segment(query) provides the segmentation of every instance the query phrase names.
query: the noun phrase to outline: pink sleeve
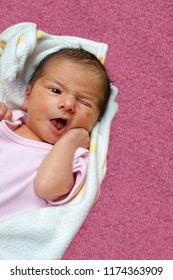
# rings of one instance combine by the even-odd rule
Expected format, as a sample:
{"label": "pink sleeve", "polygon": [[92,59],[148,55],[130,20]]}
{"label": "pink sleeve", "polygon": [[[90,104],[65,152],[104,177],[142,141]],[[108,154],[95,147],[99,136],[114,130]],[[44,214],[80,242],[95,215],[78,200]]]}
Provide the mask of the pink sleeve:
{"label": "pink sleeve", "polygon": [[80,147],[80,148],[77,149],[74,156],[73,167],[73,173],[75,174],[76,180],[75,178],[75,183],[69,194],[66,196],[57,201],[47,201],[47,202],[53,206],[53,205],[55,206],[64,204],[71,200],[79,191],[81,188],[86,178],[87,173],[88,159],[88,150]]}

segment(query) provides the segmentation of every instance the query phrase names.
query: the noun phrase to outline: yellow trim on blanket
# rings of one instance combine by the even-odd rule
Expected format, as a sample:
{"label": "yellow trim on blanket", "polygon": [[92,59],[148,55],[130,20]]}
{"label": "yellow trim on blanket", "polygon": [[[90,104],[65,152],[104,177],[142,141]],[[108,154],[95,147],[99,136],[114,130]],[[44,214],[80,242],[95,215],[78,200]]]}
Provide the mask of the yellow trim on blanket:
{"label": "yellow trim on blanket", "polygon": [[1,42],[0,40],[0,47],[4,49],[6,45],[6,42],[2,40]]}
{"label": "yellow trim on blanket", "polygon": [[42,30],[38,30],[36,33],[36,38],[38,39],[43,38],[45,34]]}
{"label": "yellow trim on blanket", "polygon": [[107,159],[105,159],[103,163],[103,169],[105,167],[107,163]]}
{"label": "yellow trim on blanket", "polygon": [[92,153],[96,153],[96,146],[93,142],[92,144],[91,142],[89,151]]}
{"label": "yellow trim on blanket", "polygon": [[23,35],[23,33],[19,38],[17,42],[17,45],[22,44],[23,38],[22,39]]}
{"label": "yellow trim on blanket", "polygon": [[96,148],[97,150],[96,145],[94,142],[96,141],[94,141],[94,137],[92,137],[90,142],[90,146],[89,151],[92,153],[96,153]]}
{"label": "yellow trim on blanket", "polygon": [[104,58],[105,57],[100,57],[98,58],[103,65],[105,60]]}

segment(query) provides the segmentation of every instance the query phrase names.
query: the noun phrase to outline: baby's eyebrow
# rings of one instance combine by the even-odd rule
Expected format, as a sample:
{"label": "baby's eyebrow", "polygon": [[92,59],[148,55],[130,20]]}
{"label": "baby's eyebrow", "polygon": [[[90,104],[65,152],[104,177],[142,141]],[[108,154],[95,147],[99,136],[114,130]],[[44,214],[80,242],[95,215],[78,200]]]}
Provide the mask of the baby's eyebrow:
{"label": "baby's eyebrow", "polygon": [[45,79],[45,81],[52,82],[59,84],[61,84],[61,82],[55,78],[50,77],[49,79],[49,77]]}
{"label": "baby's eyebrow", "polygon": [[63,79],[61,79],[58,77],[59,78],[53,77],[45,77],[45,81],[52,82],[57,84],[62,87],[65,87],[65,83],[61,80]]}

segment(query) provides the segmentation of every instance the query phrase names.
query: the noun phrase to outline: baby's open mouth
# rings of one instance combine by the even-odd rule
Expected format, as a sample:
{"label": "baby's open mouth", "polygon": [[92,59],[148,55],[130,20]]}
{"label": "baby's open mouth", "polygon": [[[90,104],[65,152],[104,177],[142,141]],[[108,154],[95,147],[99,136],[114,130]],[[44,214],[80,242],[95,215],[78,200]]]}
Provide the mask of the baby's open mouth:
{"label": "baby's open mouth", "polygon": [[61,130],[66,126],[67,120],[66,119],[58,118],[56,119],[51,120],[51,121],[56,128],[56,129]]}

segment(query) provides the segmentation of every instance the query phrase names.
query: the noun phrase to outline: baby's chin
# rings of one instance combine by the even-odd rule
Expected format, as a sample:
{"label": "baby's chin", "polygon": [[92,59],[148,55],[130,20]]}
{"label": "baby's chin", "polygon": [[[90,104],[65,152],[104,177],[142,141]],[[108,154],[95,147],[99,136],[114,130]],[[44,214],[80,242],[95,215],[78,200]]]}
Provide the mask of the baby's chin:
{"label": "baby's chin", "polygon": [[44,137],[43,142],[53,145],[54,145],[64,136],[63,135],[53,138],[45,138]]}

